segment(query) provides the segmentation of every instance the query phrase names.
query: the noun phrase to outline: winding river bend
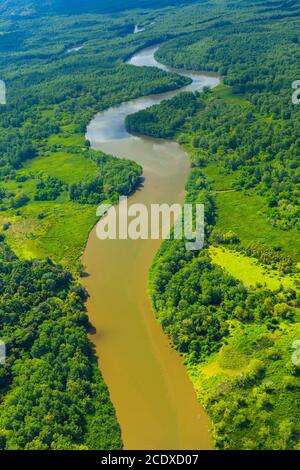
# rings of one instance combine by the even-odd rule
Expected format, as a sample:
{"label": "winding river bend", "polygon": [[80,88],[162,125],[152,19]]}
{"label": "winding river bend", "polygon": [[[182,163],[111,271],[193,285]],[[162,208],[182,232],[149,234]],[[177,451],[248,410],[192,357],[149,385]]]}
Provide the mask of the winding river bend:
{"label": "winding river bend", "polygon": [[[99,366],[109,389],[121,428],[124,445],[126,450],[149,449],[211,449],[208,418],[198,402],[180,357],[172,347],[153,313],[147,293],[147,281],[149,266],[161,242],[150,240],[98,240],[95,228],[90,235],[83,259],[88,275],[84,281],[90,296],[87,307],[90,320],[95,329],[92,339],[99,357]],[[127,115],[172,97],[181,91],[191,91],[200,90],[205,86],[213,87],[219,83],[218,77],[207,74],[181,72],[192,78],[193,83],[186,87],[172,92],[136,99],[111,108],[95,116],[87,129],[87,137],[94,148],[117,156],[134,160],[143,166],[145,179],[143,187],[130,198],[129,204],[142,203],[148,206],[153,203],[182,203],[184,199],[184,189],[189,169],[189,159],[178,143],[129,135],[126,131],[124,121]],[[167,71],[172,70],[154,60],[158,46],[142,50],[130,59],[129,63],[136,66],[155,66]]]}

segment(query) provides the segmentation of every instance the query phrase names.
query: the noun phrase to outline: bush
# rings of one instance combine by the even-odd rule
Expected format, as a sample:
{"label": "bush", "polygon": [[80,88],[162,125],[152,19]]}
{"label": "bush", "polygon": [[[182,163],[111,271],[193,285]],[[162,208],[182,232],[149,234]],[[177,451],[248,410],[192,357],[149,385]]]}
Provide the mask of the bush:
{"label": "bush", "polygon": [[16,197],[11,198],[10,204],[13,209],[17,209],[24,206],[25,205],[30,201],[30,199],[25,193],[21,193],[15,196]]}

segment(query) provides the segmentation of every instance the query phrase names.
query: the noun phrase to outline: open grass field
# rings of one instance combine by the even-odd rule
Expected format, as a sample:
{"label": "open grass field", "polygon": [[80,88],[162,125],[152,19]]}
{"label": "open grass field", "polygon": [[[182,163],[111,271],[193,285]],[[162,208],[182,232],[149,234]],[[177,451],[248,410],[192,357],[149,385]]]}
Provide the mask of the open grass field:
{"label": "open grass field", "polygon": [[236,191],[232,189],[232,184],[236,178],[238,172],[226,174],[216,161],[208,165],[202,170],[205,174],[213,183],[213,189],[216,194],[217,214],[217,228],[225,232],[231,230],[235,232],[243,244],[247,245],[248,243],[253,242],[270,247],[281,247],[284,252],[289,255],[298,262],[300,261],[300,231],[296,229],[284,231],[272,226],[268,220],[267,213],[268,208],[264,197],[256,194],[252,191]]}
{"label": "open grass field", "polygon": [[[255,448],[255,435],[260,436],[263,431],[267,439],[271,429],[276,430],[279,424],[281,433],[268,446],[275,448],[284,448],[285,444],[286,433],[290,433],[290,422],[287,417],[297,413],[298,406],[295,392],[297,386],[295,378],[291,374],[291,359],[293,350],[292,345],[299,337],[300,330],[299,325],[287,326],[282,328],[281,332],[272,333],[263,325],[246,325],[241,327],[233,323],[231,334],[224,346],[206,363],[195,366],[189,365],[189,374],[199,398],[211,415],[217,422],[217,430],[226,427],[226,431],[236,443],[238,449],[242,442],[249,449]],[[238,385],[243,381],[248,382],[258,370],[264,371],[262,376],[252,385],[243,388]],[[237,416],[240,412],[246,424],[237,426]]]}
{"label": "open grass field", "polygon": [[[277,332],[273,334],[268,331],[264,325],[246,325],[242,327],[236,322],[232,322],[231,334],[226,343],[207,363],[197,366],[197,370],[192,366],[190,366],[190,375],[197,384],[199,391],[205,385],[212,388],[216,382],[216,378],[227,377],[235,377],[251,369],[251,360],[263,358],[267,354],[272,352],[272,348],[276,345],[284,353],[282,359],[288,363],[293,352],[292,345],[294,341],[299,333],[299,326],[291,328],[287,326],[283,329],[281,333]],[[274,374],[274,379],[276,379],[277,373],[280,377],[280,365],[274,361],[270,368]],[[211,380],[205,384],[206,378]]]}
{"label": "open grass field", "polygon": [[[252,242],[270,247],[281,247],[282,251],[289,255],[299,263],[300,261],[300,231],[296,229],[285,231],[272,226],[268,219],[268,208],[264,197],[256,194],[254,190],[244,191],[236,191],[232,188],[232,184],[239,175],[239,170],[229,174],[224,171],[222,163],[215,161],[206,166],[203,171],[206,176],[213,184],[213,190],[216,194],[217,212],[217,228],[225,232],[231,230],[235,232],[240,239],[242,243],[246,245]],[[214,100],[217,98],[230,104],[237,104],[240,106],[253,106],[240,95],[232,95],[231,87],[221,84],[213,90],[211,99]],[[191,152],[190,145],[186,145],[187,151]],[[268,119],[272,120],[272,116]]]}
{"label": "open grass field", "polygon": [[217,99],[215,98],[221,99],[226,102],[230,104],[237,104],[244,107],[251,107],[251,103],[245,99],[242,95],[233,95],[232,92],[232,88],[229,86],[222,83],[221,84],[214,88],[213,91],[212,99]]}
{"label": "open grass field", "polygon": [[238,172],[226,174],[217,164],[218,163],[214,162],[209,164],[202,170],[209,180],[213,182],[213,187],[214,191],[232,191],[232,184],[235,180],[237,176]]}
{"label": "open grass field", "polygon": [[92,161],[84,156],[84,149],[79,153],[63,150],[56,153],[51,153],[44,156],[25,163],[25,168],[24,173],[28,175],[32,172],[36,174],[41,172],[59,179],[68,184],[79,182],[86,177],[96,176],[97,172],[97,167]]}
{"label": "open grass field", "polygon": [[[40,202],[32,201],[27,205],[19,210],[19,215],[15,215],[10,211],[0,216],[0,224],[5,224],[10,223],[11,225],[5,233],[7,242],[16,254],[22,259],[45,258],[50,258],[55,261],[63,264],[73,271],[78,265],[78,261],[80,256],[83,252],[88,235],[97,219],[94,206],[85,206],[68,201],[62,202]],[[43,216],[42,220],[39,218],[41,213]]]}
{"label": "open grass field", "polygon": [[276,247],[280,246],[284,252],[288,254],[298,261],[300,260],[300,232],[295,229],[287,231],[283,231],[274,227],[268,222],[266,213],[267,209],[264,198],[253,193],[237,192],[221,192],[217,194],[217,214],[218,216],[217,227],[223,231],[233,230],[244,244],[252,242],[272,247]]}
{"label": "open grass field", "polygon": [[291,276],[281,276],[277,271],[269,269],[259,264],[255,259],[233,251],[223,247],[210,246],[209,251],[212,259],[214,263],[223,268],[230,274],[244,283],[246,287],[254,286],[258,284],[264,285],[273,290],[278,289],[281,285],[287,288],[295,288],[295,281],[300,279],[299,275]]}
{"label": "open grass field", "polygon": [[[29,203],[17,210],[9,209],[0,213],[0,223],[3,227],[9,223],[9,228],[5,230],[6,241],[16,254],[22,259],[49,258],[64,265],[73,271],[78,267],[80,257],[83,252],[88,236],[97,219],[95,206],[78,204],[70,201],[67,190],[62,193],[56,201],[35,201],[34,196],[39,174],[55,177],[67,184],[80,182],[86,178],[95,176],[97,172],[97,167],[92,161],[84,156],[84,149],[66,148],[56,152],[48,153],[35,159],[26,162],[23,169],[19,170],[18,175],[27,177],[26,181],[20,182],[9,180],[2,183],[2,187],[7,191],[13,194],[25,193],[30,199]],[[75,143],[73,137],[69,137],[71,144]]]}

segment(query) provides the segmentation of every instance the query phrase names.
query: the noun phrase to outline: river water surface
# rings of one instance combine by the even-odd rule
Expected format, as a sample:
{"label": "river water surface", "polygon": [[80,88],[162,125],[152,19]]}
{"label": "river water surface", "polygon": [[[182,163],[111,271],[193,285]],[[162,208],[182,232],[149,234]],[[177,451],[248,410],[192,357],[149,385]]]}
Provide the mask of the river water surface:
{"label": "river water surface", "polygon": [[[124,445],[126,450],[149,449],[211,449],[208,417],[197,401],[194,390],[180,357],[171,346],[160,325],[155,318],[147,293],[147,278],[151,262],[161,242],[153,240],[98,240],[95,228],[90,235],[83,259],[88,276],[83,280],[90,296],[87,305],[89,318],[95,329],[91,339],[95,346],[99,360],[99,366],[109,390],[121,428]],[[127,115],[172,97],[182,91],[200,90],[205,86],[215,87],[220,81],[217,77],[206,74],[182,72],[194,80],[191,85],[173,92],[136,99],[111,108],[95,116],[87,130],[87,137],[94,148],[116,156],[134,160],[143,166],[144,185],[129,199],[129,204],[142,203],[148,206],[154,203],[182,203],[184,199],[184,189],[189,170],[189,160],[183,149],[175,142],[132,136],[126,132],[124,121]],[[155,66],[167,71],[172,70],[154,60],[158,46],[142,50],[130,59],[129,63],[136,66]]]}

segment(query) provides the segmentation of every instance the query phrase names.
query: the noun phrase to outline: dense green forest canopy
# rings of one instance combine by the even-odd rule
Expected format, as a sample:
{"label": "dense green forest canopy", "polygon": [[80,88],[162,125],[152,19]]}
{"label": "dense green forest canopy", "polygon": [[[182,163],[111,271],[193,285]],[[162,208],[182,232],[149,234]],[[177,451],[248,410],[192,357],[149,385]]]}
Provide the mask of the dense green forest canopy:
{"label": "dense green forest canopy", "polygon": [[212,264],[208,250],[204,250],[197,257],[187,253],[183,244],[174,241],[165,243],[156,258],[151,271],[150,288],[153,301],[159,319],[178,350],[185,355],[192,378],[213,421],[213,435],[216,447],[220,449],[299,449],[299,441],[299,366],[293,365],[291,358],[291,346],[299,336],[300,329],[297,320],[299,309],[299,297],[294,290],[285,291],[281,288],[275,292],[263,287],[249,290],[234,278]]}
{"label": "dense green forest canopy", "polygon": [[[293,340],[299,339],[299,287],[294,278],[299,260],[299,108],[291,104],[291,82],[299,78],[299,28],[300,6],[298,0],[179,2],[81,2],[80,8],[107,7],[115,14],[118,6],[147,8],[110,15],[92,14],[73,9],[72,14],[57,14],[57,2],[7,1],[0,5],[0,75],[7,85],[7,105],[0,108],[0,239],[0,313],[1,333],[8,345],[9,361],[0,370],[0,447],[4,449],[120,448],[122,444],[116,418],[87,336],[88,323],[84,308],[86,296],[78,280],[78,261],[95,218],[95,205],[106,199],[114,203],[120,195],[128,194],[137,187],[142,170],[137,164],[91,150],[84,137],[86,127],[94,114],[108,107],[136,97],[176,89],[187,83],[183,77],[152,68],[136,68],[125,63],[129,56],[143,47],[169,40],[157,53],[158,59],[174,66],[217,71],[223,76],[225,85],[214,91],[195,96],[188,94],[127,119],[129,128],[154,136],[175,138],[184,145],[191,157],[192,167],[187,186],[187,201],[205,203],[207,245],[200,254],[186,253],[183,244],[173,241],[163,244],[151,271],[150,290],[157,315],[178,350],[184,355],[201,401],[205,404],[212,420],[215,446],[222,449],[299,449],[299,369],[291,361]],[[211,247],[216,247],[244,262],[254,261],[282,283],[289,274],[290,286],[247,285],[213,262]],[[142,33],[133,35],[135,23],[146,27]],[[79,3],[61,2],[60,7],[74,8]],[[234,215],[238,221],[233,231]]]}
{"label": "dense green forest canopy", "polygon": [[217,100],[208,100],[205,107],[200,97],[196,105],[194,97],[187,95],[179,97],[156,108],[145,110],[136,115],[128,117],[127,124],[130,130],[160,137],[171,137],[181,129],[187,117],[193,114],[191,130],[193,134],[192,146],[202,163],[215,161],[221,163],[225,171],[237,175],[232,187],[238,190],[255,188],[258,193],[266,197],[269,208],[269,220],[272,225],[287,230],[293,227],[300,229],[299,220],[300,213],[299,200],[299,160],[300,138],[299,125],[300,109],[292,103],[292,84],[298,75],[300,59],[299,19],[290,19],[289,23],[271,23],[267,25],[227,25],[220,29],[206,34],[202,33],[187,35],[183,38],[170,41],[159,50],[157,57],[175,67],[188,69],[209,70],[217,72],[224,77],[225,83],[231,87],[233,95],[242,96],[247,106],[242,106],[237,100],[235,105]]}
{"label": "dense green forest canopy", "polygon": [[84,308],[86,293],[79,283],[73,280],[71,274],[49,261],[19,261],[3,242],[0,245],[1,263],[0,286],[0,313],[1,339],[6,342],[8,360],[5,366],[1,366],[0,373],[0,449],[93,449],[122,448],[120,433],[112,405],[109,400],[107,390],[100,375],[91,345],[87,338],[88,321]]}
{"label": "dense green forest canopy", "polygon": [[[41,2],[37,0],[6,0],[2,2],[0,9],[0,13],[5,15],[28,16],[39,14],[53,14],[61,13],[65,14],[88,13],[113,13],[131,9],[159,8],[169,6],[180,5],[189,3],[193,3],[193,0],[108,0],[87,0],[83,1],[77,0],[45,0]],[[204,4],[207,0],[202,0]]]}

